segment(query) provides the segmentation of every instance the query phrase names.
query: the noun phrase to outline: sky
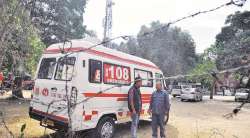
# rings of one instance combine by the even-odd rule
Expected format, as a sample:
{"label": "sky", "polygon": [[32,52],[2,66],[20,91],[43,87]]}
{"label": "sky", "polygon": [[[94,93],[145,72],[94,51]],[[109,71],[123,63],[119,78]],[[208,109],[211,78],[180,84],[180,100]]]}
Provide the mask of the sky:
{"label": "sky", "polygon": [[[113,9],[113,22],[112,37],[123,35],[135,35],[139,32],[141,25],[149,25],[152,21],[156,21],[158,20],[162,23],[166,23],[196,12],[213,8],[230,1],[231,0],[113,0],[114,4]],[[247,1],[242,8],[234,6],[229,6],[221,9],[217,11],[206,14],[202,14],[193,18],[180,22],[174,25],[182,28],[182,30],[189,32],[192,36],[196,44],[196,52],[201,53],[212,44],[215,42],[215,36],[219,33],[221,29],[224,25],[225,20],[228,15],[232,14],[237,11],[241,11],[250,10],[250,1]],[[98,38],[103,39],[103,19],[105,15],[105,8],[106,0],[88,0],[85,11],[84,16],[84,23],[87,27],[87,29],[95,31],[97,34]]]}

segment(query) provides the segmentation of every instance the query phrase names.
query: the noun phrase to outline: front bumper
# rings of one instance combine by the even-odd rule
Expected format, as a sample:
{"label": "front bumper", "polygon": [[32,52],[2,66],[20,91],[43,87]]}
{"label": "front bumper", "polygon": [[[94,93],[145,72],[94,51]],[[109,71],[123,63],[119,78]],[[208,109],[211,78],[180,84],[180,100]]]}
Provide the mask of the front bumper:
{"label": "front bumper", "polygon": [[181,99],[188,100],[194,100],[195,99],[195,95],[193,94],[181,94]]}
{"label": "front bumper", "polygon": [[179,92],[172,92],[171,95],[176,96],[180,96],[182,94]]}
{"label": "front bumper", "polygon": [[[32,108],[31,106],[29,109],[29,114],[30,118],[40,121],[40,125],[47,128],[54,130],[67,130],[68,126],[67,119],[65,118],[54,115],[48,114],[45,112],[40,111]],[[47,125],[45,126],[41,123],[43,119],[47,119],[48,120],[53,121],[54,125],[52,126]]]}

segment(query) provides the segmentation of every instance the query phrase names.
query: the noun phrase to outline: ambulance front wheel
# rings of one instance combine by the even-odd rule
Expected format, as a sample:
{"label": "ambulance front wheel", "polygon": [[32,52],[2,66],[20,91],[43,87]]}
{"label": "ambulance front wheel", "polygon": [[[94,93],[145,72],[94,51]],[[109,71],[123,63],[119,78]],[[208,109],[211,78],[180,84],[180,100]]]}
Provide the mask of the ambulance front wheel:
{"label": "ambulance front wheel", "polygon": [[114,118],[109,117],[105,117],[101,119],[97,126],[97,137],[100,138],[112,138],[114,135],[115,127],[115,123],[113,119]]}

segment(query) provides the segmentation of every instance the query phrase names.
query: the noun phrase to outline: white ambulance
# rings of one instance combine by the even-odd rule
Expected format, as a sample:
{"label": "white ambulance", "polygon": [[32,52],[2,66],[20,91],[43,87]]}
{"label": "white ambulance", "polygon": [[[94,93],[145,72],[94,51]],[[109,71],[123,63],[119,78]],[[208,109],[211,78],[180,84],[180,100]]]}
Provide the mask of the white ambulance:
{"label": "white ambulance", "polygon": [[[61,43],[52,45],[45,50],[40,60],[35,79],[35,83],[29,113],[30,117],[40,121],[42,126],[55,130],[67,129],[69,121],[67,103],[67,96],[68,96],[72,105],[71,121],[73,131],[79,131],[92,129],[96,130],[97,137],[104,138],[112,137],[114,133],[114,124],[125,123],[130,121],[130,113],[128,109],[127,98],[128,90],[133,84],[134,78],[138,76],[147,80],[143,80],[143,85],[140,90],[142,95],[142,103],[141,120],[149,120],[150,117],[147,111],[149,107],[150,98],[152,93],[155,89],[155,80],[148,78],[158,78],[163,77],[162,71],[153,63],[147,60],[108,48],[100,45],[91,49],[90,47],[96,43],[80,40],[72,40],[70,45],[69,43],[64,45],[64,52],[62,52],[63,43]],[[66,87],[68,90],[66,94]]]}

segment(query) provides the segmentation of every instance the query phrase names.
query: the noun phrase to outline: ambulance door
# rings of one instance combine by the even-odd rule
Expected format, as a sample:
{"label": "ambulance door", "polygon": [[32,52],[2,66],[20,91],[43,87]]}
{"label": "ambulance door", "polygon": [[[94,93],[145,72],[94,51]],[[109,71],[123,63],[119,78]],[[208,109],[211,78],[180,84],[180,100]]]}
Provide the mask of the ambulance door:
{"label": "ambulance door", "polygon": [[56,59],[55,55],[48,55],[50,56],[43,57],[40,62],[40,64],[35,82],[33,97],[33,100],[35,104],[34,103],[33,108],[38,110],[40,111],[47,112],[48,105],[52,100],[53,99],[51,94],[50,91],[52,87],[55,87],[52,85],[54,81],[54,74],[57,62],[57,57]]}
{"label": "ambulance door", "polygon": [[77,97],[77,89],[74,82],[76,77],[77,59],[77,54],[75,54],[68,57],[59,57],[57,63],[56,69],[55,70],[54,81],[50,84],[49,85],[51,86],[50,89],[53,99],[62,100],[64,100],[61,102],[59,102],[55,105],[61,106],[59,107],[66,106],[67,106],[67,101],[69,100],[72,104],[76,103]]}

